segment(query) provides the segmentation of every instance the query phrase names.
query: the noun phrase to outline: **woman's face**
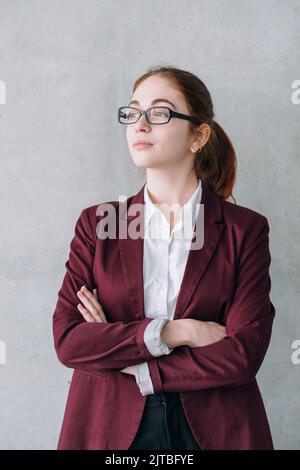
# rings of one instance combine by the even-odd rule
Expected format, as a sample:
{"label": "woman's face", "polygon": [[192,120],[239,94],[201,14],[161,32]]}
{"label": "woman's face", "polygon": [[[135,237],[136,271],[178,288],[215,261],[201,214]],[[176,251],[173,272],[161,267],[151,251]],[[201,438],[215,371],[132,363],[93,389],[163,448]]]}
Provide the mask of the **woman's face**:
{"label": "woman's face", "polygon": [[[142,115],[136,123],[127,125],[127,140],[130,153],[134,163],[139,167],[148,168],[170,168],[182,163],[187,157],[193,161],[194,155],[190,150],[195,138],[189,128],[189,121],[172,117],[169,122],[161,125],[149,124],[146,120],[145,115]],[[127,104],[139,109],[146,110],[152,106],[166,106],[175,111],[190,115],[183,96],[179,91],[174,88],[169,80],[160,76],[151,76],[142,82],[135,91],[130,101],[137,100],[138,103]],[[138,140],[145,140],[153,145],[142,148],[132,146]],[[162,101],[152,104],[152,101],[160,97]],[[164,99],[170,101],[173,105],[163,100]]]}

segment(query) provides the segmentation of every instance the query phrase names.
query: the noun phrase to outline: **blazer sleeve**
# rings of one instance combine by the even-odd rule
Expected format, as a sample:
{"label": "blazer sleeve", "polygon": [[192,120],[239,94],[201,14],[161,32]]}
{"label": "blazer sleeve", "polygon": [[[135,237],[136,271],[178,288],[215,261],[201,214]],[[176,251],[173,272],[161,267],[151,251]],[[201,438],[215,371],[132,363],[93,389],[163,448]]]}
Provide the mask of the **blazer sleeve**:
{"label": "blazer sleeve", "polygon": [[69,257],[65,264],[66,270],[61,287],[58,293],[58,298],[53,316],[52,329],[53,327],[54,347],[59,361],[67,367],[90,371],[99,371],[109,369],[119,369],[151,359],[157,356],[152,355],[144,341],[144,330],[153,319],[149,318],[128,323],[120,322],[86,322],[76,306],[80,303],[77,293],[83,284],[91,291],[96,287],[93,277],[93,267],[95,252],[95,240],[89,219],[88,208],[82,210],[75,226],[75,234],[70,244]]}
{"label": "blazer sleeve", "polygon": [[243,385],[253,381],[262,363],[270,341],[275,309],[269,298],[271,283],[269,272],[271,258],[269,248],[269,225],[265,216],[259,215],[254,227],[250,229],[244,241],[238,263],[234,296],[227,315],[226,324],[226,335],[222,340],[206,346],[191,348],[187,346],[180,346],[169,355],[147,361],[153,385],[154,393],[163,391],[170,392],[193,391],[218,387],[229,387]]}

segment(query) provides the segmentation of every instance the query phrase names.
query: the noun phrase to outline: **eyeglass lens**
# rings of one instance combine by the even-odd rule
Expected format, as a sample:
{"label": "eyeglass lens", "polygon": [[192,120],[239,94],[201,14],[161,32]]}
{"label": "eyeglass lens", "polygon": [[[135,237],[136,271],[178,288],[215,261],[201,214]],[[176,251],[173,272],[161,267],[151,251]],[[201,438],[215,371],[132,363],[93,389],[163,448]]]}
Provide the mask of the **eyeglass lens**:
{"label": "eyeglass lens", "polygon": [[[147,111],[147,116],[150,123],[156,124],[160,124],[168,122],[169,118],[169,109],[162,107],[153,107]],[[120,111],[120,122],[128,124],[133,123],[137,121],[140,115],[139,111],[133,108],[129,107],[123,107]]]}

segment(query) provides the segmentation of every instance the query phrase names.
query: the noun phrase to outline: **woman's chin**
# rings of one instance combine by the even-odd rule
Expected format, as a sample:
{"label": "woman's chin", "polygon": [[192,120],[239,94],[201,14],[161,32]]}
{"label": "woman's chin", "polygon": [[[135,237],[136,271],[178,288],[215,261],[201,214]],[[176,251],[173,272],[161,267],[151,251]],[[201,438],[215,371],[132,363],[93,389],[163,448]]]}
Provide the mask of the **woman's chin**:
{"label": "woman's chin", "polygon": [[158,168],[161,164],[161,162],[155,161],[153,159],[149,158],[136,158],[136,156],[133,160],[133,162],[137,167],[144,168]]}

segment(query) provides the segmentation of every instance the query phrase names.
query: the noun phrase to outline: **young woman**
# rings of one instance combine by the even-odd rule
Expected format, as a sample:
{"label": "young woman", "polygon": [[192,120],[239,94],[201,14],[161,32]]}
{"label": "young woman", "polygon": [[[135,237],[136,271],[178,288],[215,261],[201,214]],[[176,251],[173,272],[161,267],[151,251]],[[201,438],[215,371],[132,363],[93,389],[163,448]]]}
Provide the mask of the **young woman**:
{"label": "young woman", "polygon": [[118,122],[126,125],[128,146],[134,164],[146,171],[146,182],[139,192],[123,201],[110,201],[84,209],[77,221],[63,280],[53,318],[53,329],[56,353],[61,362],[74,370],[57,449],[174,449],[181,450],[204,449],[274,449],[263,401],[255,378],[268,348],[275,311],[269,296],[271,285],[270,277],[269,224],[264,215],[229,201],[236,178],[236,157],[232,144],[220,125],[216,123],[210,93],[202,81],[192,73],[172,67],[152,67],[136,81],[130,103],[118,109]]}

